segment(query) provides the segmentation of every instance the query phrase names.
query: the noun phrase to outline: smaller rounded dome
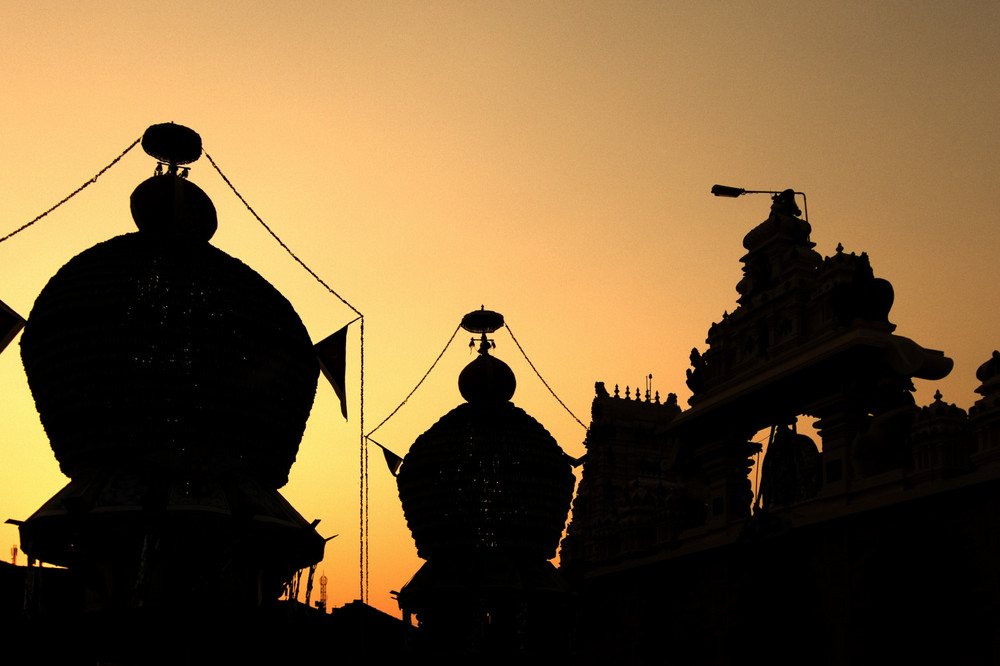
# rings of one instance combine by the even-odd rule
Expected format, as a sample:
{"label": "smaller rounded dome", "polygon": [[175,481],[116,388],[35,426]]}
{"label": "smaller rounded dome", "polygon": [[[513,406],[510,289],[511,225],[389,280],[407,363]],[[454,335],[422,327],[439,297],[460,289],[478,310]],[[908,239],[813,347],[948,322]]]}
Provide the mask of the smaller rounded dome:
{"label": "smaller rounded dome", "polygon": [[199,241],[209,241],[217,230],[217,214],[213,203],[206,193],[193,183],[172,173],[152,177],[137,186],[131,196],[130,205],[133,218],[140,231],[157,235]]}
{"label": "smaller rounded dome", "polygon": [[481,354],[464,368],[460,374],[458,382],[460,393],[466,401],[471,403],[486,402],[507,402],[513,397],[516,387],[516,378],[510,367],[504,362],[488,354]]}

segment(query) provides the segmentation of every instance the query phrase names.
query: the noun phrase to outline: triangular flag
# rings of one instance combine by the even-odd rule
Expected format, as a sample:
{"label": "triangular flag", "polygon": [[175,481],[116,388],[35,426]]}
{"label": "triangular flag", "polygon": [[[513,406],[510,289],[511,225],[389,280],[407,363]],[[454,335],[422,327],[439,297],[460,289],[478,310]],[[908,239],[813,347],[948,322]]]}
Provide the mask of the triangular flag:
{"label": "triangular flag", "polygon": [[25,320],[7,305],[0,300],[0,353],[9,344],[25,324]]}
{"label": "triangular flag", "polygon": [[370,441],[378,446],[382,449],[386,462],[391,474],[395,477],[404,461],[401,457],[391,451],[384,446],[374,440],[369,438]]}
{"label": "triangular flag", "polygon": [[383,453],[387,464],[392,475],[396,476],[403,462],[403,458],[400,457],[382,446]]}
{"label": "triangular flag", "polygon": [[348,325],[318,343],[314,347],[323,373],[332,386],[340,401],[342,414],[347,420],[347,408],[345,375],[346,369],[346,346]]}

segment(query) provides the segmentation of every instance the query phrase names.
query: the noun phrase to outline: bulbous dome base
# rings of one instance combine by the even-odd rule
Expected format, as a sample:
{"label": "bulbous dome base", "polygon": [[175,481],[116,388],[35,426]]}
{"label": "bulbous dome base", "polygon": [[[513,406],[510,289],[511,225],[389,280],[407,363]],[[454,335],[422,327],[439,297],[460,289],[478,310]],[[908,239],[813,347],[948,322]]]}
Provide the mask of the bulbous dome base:
{"label": "bulbous dome base", "polygon": [[253,269],[206,243],[177,243],[141,231],[102,242],[71,260],[50,280],[37,299],[21,339],[22,359],[36,406],[63,472],[72,477],[81,469],[120,460],[142,458],[175,467],[231,468],[252,475],[273,488],[286,484],[315,394],[318,366],[308,334],[289,302]]}
{"label": "bulbous dome base", "polygon": [[510,402],[465,403],[452,410],[416,440],[406,457],[397,479],[401,502],[420,557],[429,558],[481,551],[507,552],[510,556],[545,559],[554,557],[570,506],[575,479],[566,455],[540,423]]}

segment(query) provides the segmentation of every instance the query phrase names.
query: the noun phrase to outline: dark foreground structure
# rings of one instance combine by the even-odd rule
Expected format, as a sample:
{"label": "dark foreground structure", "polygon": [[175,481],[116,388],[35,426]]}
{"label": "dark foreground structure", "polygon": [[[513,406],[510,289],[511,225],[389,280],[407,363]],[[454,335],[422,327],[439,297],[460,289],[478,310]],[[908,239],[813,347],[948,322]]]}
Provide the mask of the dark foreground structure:
{"label": "dark foreground structure", "polygon": [[413,645],[414,653],[428,663],[509,663],[511,659],[545,663],[563,658],[571,638],[572,608],[569,586],[549,560],[554,557],[569,510],[575,481],[570,460],[540,423],[511,402],[517,383],[509,366],[489,353],[494,344],[487,336],[503,326],[503,316],[485,309],[467,314],[461,323],[465,330],[480,335],[478,356],[460,374],[458,384],[465,403],[452,410],[416,439],[405,458],[397,479],[401,502],[421,558],[428,560],[398,594],[398,602],[407,619],[416,616],[421,629]]}
{"label": "dark foreground structure", "polygon": [[28,558],[65,568],[8,568],[3,575],[15,601],[5,606],[6,626],[16,629],[25,658],[34,663],[220,663],[303,662],[314,655],[304,647],[306,634],[345,635],[339,654],[349,653],[359,626],[379,641],[373,652],[391,657],[403,643],[403,623],[368,608],[339,609],[335,617],[279,598],[297,572],[322,560],[325,540],[277,491],[286,483],[315,395],[319,366],[309,335],[290,303],[254,270],[209,244],[218,222],[209,196],[186,178],[186,165],[202,155],[200,136],[185,127],[169,124],[150,127],[141,139],[145,150],[160,161],[155,174],[132,193],[131,211],[138,230],[100,243],[69,261],[48,283],[35,301],[21,339],[22,360],[43,426],[69,483],[20,525],[21,547]]}
{"label": "dark foreground structure", "polygon": [[[131,196],[137,231],[101,243],[70,260],[40,293],[23,332],[22,358],[41,420],[69,483],[19,526],[25,555],[63,568],[0,566],[0,618],[14,640],[5,653],[23,663],[141,664],[298,663],[325,661],[314,646],[331,645],[329,661],[401,660],[413,663],[743,664],[999,663],[1000,641],[1000,352],[979,367],[980,399],[968,412],[942,399],[920,408],[914,403],[912,378],[938,380],[951,372],[952,360],[894,332],[891,284],[875,276],[866,254],[818,255],[791,191],[776,195],[769,217],[746,235],[738,307],[709,328],[706,351],[691,352],[689,409],[668,398],[597,384],[582,476],[557,570],[553,563],[575,484],[570,460],[540,423],[512,403],[516,382],[510,368],[491,354],[491,335],[504,321],[486,309],[465,316],[463,327],[479,337],[480,353],[458,378],[465,402],[441,418],[414,442],[398,474],[399,497],[424,565],[397,594],[405,624],[358,602],[328,613],[279,598],[297,572],[322,560],[324,539],[281,495],[314,398],[319,368],[313,345],[292,305],[255,271],[208,244],[217,225],[213,202],[186,177],[184,166],[201,156],[200,138],[187,128],[164,124],[148,129],[142,146],[162,164]],[[813,424],[819,443],[803,431]]]}
{"label": "dark foreground structure", "polygon": [[[693,394],[685,411],[672,394],[665,400],[597,386],[584,470],[561,555],[563,572],[574,582],[580,600],[575,656],[582,663],[738,664],[998,663],[1000,652],[1000,357],[997,351],[978,371],[981,399],[967,412],[936,397],[931,406],[914,405],[912,378],[939,379],[951,372],[951,359],[896,334],[888,318],[893,292],[889,283],[874,276],[866,254],[818,255],[790,192],[776,196],[770,217],[745,236],[744,277],[737,287],[739,306],[710,327],[705,353],[693,349],[687,383]],[[752,441],[761,430],[769,436],[755,497],[748,474],[762,446]],[[814,421],[822,447],[796,428]]]}

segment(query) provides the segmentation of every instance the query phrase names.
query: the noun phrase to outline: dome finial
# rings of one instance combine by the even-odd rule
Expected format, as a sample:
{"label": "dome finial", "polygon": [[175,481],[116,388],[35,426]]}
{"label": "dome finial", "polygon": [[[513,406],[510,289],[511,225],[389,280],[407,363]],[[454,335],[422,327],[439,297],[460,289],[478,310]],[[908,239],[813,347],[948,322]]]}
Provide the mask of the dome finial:
{"label": "dome finial", "polygon": [[[483,305],[480,310],[471,312],[465,315],[461,322],[461,327],[467,331],[476,334],[481,334],[479,352],[482,356],[487,354],[489,350],[495,347],[495,342],[486,336],[504,326],[504,319],[502,314],[492,311],[487,311]],[[470,348],[475,347],[476,339],[472,338],[470,342]]]}
{"label": "dome finial", "polygon": [[[470,333],[479,334],[479,356],[462,371],[459,378],[459,387],[461,395],[469,402],[479,403],[486,402],[507,402],[513,396],[516,386],[516,380],[512,371],[503,361],[489,355],[489,351],[495,347],[495,342],[486,336],[504,326],[504,319],[500,313],[486,310],[482,305],[480,310],[471,312],[463,317],[461,327]],[[470,348],[475,347],[477,338],[473,337],[470,342]]]}
{"label": "dome finial", "polygon": [[[156,175],[163,174],[163,167],[167,166],[167,173],[177,174],[179,165],[189,164],[200,158],[202,151],[202,144],[200,135],[192,129],[171,122],[152,125],[144,132],[141,142],[144,152],[158,160]],[[179,174],[182,178],[187,176],[188,169],[184,167]]]}
{"label": "dome finial", "polygon": [[141,141],[144,151],[159,161],[153,176],[142,183],[134,190],[131,199],[131,209],[134,221],[141,231],[161,236],[203,241],[210,240],[217,228],[217,217],[215,209],[208,195],[193,183],[187,180],[188,168],[178,170],[178,166],[196,161],[202,153],[201,137],[194,130],[172,123],[151,125],[144,133]]}

